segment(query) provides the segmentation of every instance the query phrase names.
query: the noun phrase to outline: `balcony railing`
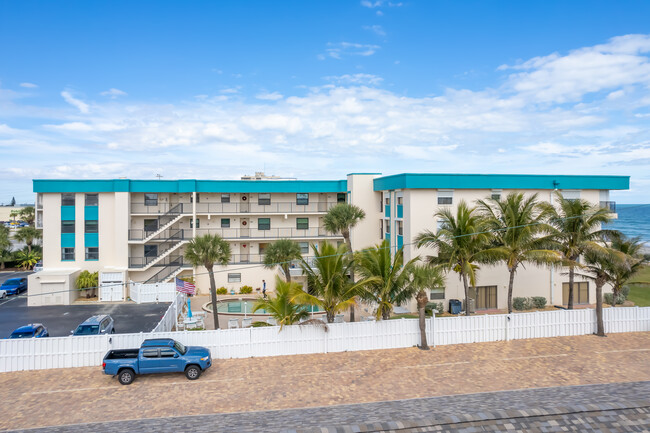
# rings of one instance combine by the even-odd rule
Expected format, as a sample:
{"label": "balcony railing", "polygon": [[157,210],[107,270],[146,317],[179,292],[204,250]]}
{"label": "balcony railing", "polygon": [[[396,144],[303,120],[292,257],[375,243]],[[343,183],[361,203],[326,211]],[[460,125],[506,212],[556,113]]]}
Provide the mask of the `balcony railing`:
{"label": "balcony railing", "polygon": [[616,213],[616,202],[612,201],[600,201],[600,207],[603,208],[607,209],[613,213]]}
{"label": "balcony railing", "polygon": [[258,238],[267,239],[290,238],[308,238],[331,237],[341,237],[339,234],[333,235],[329,233],[322,227],[313,227],[308,229],[284,228],[273,228],[266,230],[262,230],[255,228],[212,228],[196,229],[196,235],[215,234],[220,236],[225,239],[254,239]]}
{"label": "balcony railing", "polygon": [[272,202],[269,204],[262,204],[255,202],[208,203],[196,203],[196,210],[197,214],[226,214],[249,213],[255,214],[262,213],[311,213],[326,212],[337,203],[327,202],[311,202],[305,205],[300,205],[295,202]]}
{"label": "balcony railing", "polygon": [[160,202],[156,205],[148,205],[144,203],[131,203],[131,214],[153,214],[157,215],[164,214],[168,212],[175,207],[179,205],[181,210],[180,213],[187,214],[192,214],[193,208],[192,203],[160,203]]}
{"label": "balcony railing", "polygon": [[[157,236],[148,241],[155,242],[162,242],[187,239],[191,238],[192,233],[191,229],[179,229],[171,228],[160,232]],[[144,229],[129,229],[129,240],[138,241],[146,238],[150,235],[155,232],[150,230]]]}

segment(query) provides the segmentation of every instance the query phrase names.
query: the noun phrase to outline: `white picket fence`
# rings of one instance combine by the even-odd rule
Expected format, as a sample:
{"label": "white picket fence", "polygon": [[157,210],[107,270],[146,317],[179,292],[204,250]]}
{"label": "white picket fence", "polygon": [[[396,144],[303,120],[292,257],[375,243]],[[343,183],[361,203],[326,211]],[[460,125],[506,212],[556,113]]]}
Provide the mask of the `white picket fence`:
{"label": "white picket fence", "polygon": [[[213,358],[224,359],[353,351],[412,347],[420,343],[418,319],[401,319],[386,321],[328,324],[328,330],[313,326],[302,326],[270,327],[205,331],[165,332],[74,337],[64,337],[0,341],[0,372],[40,369],[92,366],[99,366],[107,350],[139,347],[143,340],[149,338],[173,338],[187,345],[197,345],[210,348]],[[461,316],[427,319],[426,328],[429,345],[441,345],[590,334],[595,332],[595,311],[590,309],[580,310],[564,310],[504,315]],[[650,331],[650,307],[621,308],[604,309],[605,328],[607,333]]]}
{"label": "white picket fence", "polygon": [[130,298],[137,303],[171,302],[175,299],[176,291],[175,283],[164,283],[146,284],[129,281],[130,293]]}
{"label": "white picket fence", "polygon": [[186,298],[184,294],[179,292],[175,292],[175,295],[170,305],[162,318],[155,328],[151,331],[156,333],[161,332],[170,332],[175,327],[177,323],[177,319],[178,315],[181,310]]}

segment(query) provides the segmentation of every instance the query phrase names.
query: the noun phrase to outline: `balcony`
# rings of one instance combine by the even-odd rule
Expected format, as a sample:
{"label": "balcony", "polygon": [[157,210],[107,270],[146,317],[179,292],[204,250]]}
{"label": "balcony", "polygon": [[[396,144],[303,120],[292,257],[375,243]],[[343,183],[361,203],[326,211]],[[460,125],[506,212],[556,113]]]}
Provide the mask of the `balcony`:
{"label": "balcony", "polygon": [[308,213],[325,213],[331,208],[337,204],[332,202],[313,202],[303,205],[298,204],[295,202],[272,202],[268,204],[262,204],[255,202],[245,202],[218,203],[206,203],[204,202],[196,204],[196,214],[236,214],[240,213],[259,214],[267,214],[271,213],[280,214],[299,213],[303,214]]}
{"label": "balcony", "polygon": [[298,229],[290,227],[288,228],[272,228],[267,230],[263,230],[252,228],[222,228],[196,229],[196,235],[199,236],[207,234],[215,234],[220,236],[225,239],[244,239],[248,240],[255,239],[271,239],[288,238],[292,239],[301,238],[305,239],[314,238],[342,238],[341,234],[330,234],[322,227],[314,227],[306,229]]}
{"label": "balcony", "polygon": [[611,213],[616,213],[616,202],[612,201],[600,201],[599,205],[602,208],[608,209]]}
{"label": "balcony", "polygon": [[[152,238],[147,240],[147,242],[171,242],[171,241],[187,239],[191,238],[191,229],[183,229],[169,228],[162,231]],[[129,237],[128,236],[129,241],[142,241],[150,237],[156,230],[146,229],[129,229],[128,233]]]}
{"label": "balcony", "polygon": [[166,213],[175,208],[181,211],[178,213],[188,214],[192,214],[193,210],[193,206],[192,203],[162,203],[160,202],[156,205],[152,205],[140,202],[131,203],[131,214],[161,215]]}

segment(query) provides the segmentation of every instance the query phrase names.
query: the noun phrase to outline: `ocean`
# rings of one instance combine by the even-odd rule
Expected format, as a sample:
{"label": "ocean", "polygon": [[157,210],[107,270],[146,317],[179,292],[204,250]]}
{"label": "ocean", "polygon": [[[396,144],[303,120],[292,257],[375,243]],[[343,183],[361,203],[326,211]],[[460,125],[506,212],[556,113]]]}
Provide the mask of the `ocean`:
{"label": "ocean", "polygon": [[616,209],[619,218],[615,220],[610,224],[606,228],[612,228],[620,231],[629,237],[640,237],[645,244],[646,249],[650,249],[650,204],[617,204]]}

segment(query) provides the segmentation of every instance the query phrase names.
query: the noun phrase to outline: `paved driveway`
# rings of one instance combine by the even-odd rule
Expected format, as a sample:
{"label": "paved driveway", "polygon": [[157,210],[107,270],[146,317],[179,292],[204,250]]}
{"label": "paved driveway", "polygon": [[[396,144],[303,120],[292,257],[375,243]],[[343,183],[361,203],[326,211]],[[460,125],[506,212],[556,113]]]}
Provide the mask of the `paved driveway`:
{"label": "paved driveway", "polygon": [[[169,305],[168,303],[150,304],[114,303],[96,303],[80,305],[27,307],[27,298],[23,295],[17,296],[12,296],[0,302],[0,338],[7,338],[15,328],[31,323],[43,323],[48,329],[50,336],[66,336],[82,322],[90,316],[98,314],[110,314],[115,321],[116,332],[121,333],[149,332],[153,329],[163,316]],[[7,279],[30,274],[31,272],[25,273],[0,273],[0,282]]]}
{"label": "paved driveway", "polygon": [[[248,412],[342,405],[461,394],[559,386],[644,381],[650,380],[650,333],[611,334],[606,338],[583,336],[444,346],[421,352],[418,348],[242,359],[215,360],[214,364],[198,381],[189,381],[181,374],[139,376],[131,386],[120,386],[116,379],[102,374],[100,367],[0,373],[0,413],[11,415],[0,418],[0,430],[79,423],[239,412]],[[240,430],[265,431],[263,418],[252,416],[247,418],[252,424]],[[227,424],[213,425],[208,423],[196,428],[189,425],[185,431],[222,431]],[[378,411],[375,417],[366,417],[364,422],[380,421],[386,412]],[[137,431],[159,431],[160,424],[153,423]],[[544,397],[553,401],[553,394]]]}

